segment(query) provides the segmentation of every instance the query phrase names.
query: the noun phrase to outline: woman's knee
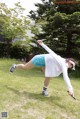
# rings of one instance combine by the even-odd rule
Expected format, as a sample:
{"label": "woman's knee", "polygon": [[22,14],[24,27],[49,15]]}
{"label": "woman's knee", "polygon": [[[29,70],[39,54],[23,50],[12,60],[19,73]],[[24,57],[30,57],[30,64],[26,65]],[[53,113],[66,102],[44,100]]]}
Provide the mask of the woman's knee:
{"label": "woman's knee", "polygon": [[18,67],[16,68],[20,68],[25,70],[26,68],[25,64],[20,64],[16,66]]}
{"label": "woman's knee", "polygon": [[23,68],[26,69],[30,69],[34,67],[34,66],[30,60],[29,62],[25,64]]}

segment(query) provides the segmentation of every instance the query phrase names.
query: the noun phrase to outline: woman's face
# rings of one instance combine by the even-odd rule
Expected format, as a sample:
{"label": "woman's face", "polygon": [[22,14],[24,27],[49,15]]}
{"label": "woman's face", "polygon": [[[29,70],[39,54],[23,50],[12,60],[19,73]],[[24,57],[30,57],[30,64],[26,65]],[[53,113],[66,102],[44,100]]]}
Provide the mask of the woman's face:
{"label": "woman's face", "polygon": [[68,64],[70,69],[74,68],[73,67],[73,63],[72,65],[69,61]]}

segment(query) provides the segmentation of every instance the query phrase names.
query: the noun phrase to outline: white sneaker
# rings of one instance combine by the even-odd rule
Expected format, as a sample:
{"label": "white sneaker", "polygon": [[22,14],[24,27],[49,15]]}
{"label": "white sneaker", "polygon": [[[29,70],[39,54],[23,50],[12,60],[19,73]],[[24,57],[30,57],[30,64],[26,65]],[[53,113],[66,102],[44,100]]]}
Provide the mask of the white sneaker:
{"label": "white sneaker", "polygon": [[42,95],[43,95],[47,97],[48,96],[48,92],[44,90],[42,91]]}
{"label": "white sneaker", "polygon": [[12,73],[15,69],[16,68],[16,64],[13,64],[10,69],[9,71]]}

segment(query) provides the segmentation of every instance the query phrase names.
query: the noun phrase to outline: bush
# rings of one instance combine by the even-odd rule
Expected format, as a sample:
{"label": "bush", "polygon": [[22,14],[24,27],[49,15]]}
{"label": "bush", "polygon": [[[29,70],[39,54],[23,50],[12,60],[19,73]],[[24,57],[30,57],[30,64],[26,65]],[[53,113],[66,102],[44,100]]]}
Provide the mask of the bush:
{"label": "bush", "polygon": [[21,45],[17,44],[18,45],[12,45],[10,49],[10,56],[11,58],[22,59],[23,57],[23,59],[27,57],[28,55],[28,50],[26,46],[25,45]]}
{"label": "bush", "polygon": [[0,57],[4,57],[5,55],[5,44],[4,43],[0,43]]}
{"label": "bush", "polygon": [[0,42],[0,55],[1,59],[3,57],[9,57],[10,53],[9,55],[11,44],[8,44],[8,45],[5,43]]}
{"label": "bush", "polygon": [[0,42],[0,58],[7,57],[19,59],[23,59],[22,58],[24,59],[27,58],[29,53],[28,48],[26,45],[17,44],[13,45],[11,43],[9,44],[4,43]]}

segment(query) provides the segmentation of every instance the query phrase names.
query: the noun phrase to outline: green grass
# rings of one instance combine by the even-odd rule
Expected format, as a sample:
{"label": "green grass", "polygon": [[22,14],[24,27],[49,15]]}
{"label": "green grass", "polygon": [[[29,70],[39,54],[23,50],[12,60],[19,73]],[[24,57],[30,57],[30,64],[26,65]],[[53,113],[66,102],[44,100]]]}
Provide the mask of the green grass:
{"label": "green grass", "polygon": [[3,112],[8,112],[8,119],[80,119],[80,79],[79,81],[80,77],[76,78],[71,76],[71,82],[74,88],[75,95],[77,99],[77,100],[72,99],[66,92],[67,88],[64,81],[61,77],[56,78],[52,78],[48,89],[49,95],[49,97],[45,97],[41,95],[41,93],[43,85],[44,75],[41,71],[41,70],[37,68],[29,71],[17,70],[15,70],[15,72],[11,74],[9,71],[10,66],[14,63],[19,63],[18,61],[9,59],[0,59],[0,113]]}

